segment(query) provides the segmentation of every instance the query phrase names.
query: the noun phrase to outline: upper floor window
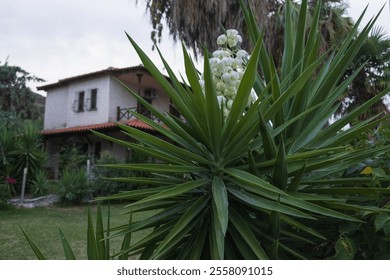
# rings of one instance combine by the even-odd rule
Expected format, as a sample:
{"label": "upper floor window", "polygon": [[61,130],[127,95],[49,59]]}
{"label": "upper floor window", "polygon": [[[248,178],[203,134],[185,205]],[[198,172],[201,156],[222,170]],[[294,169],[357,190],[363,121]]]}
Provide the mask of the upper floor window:
{"label": "upper floor window", "polygon": [[97,110],[97,90],[96,88],[88,91],[87,92],[83,91],[76,92],[76,94],[75,99],[73,105],[73,111],[76,112],[83,112],[86,110],[88,111]]}
{"label": "upper floor window", "polygon": [[88,110],[97,110],[97,89],[95,88],[96,89],[91,89],[90,92],[90,96],[88,102],[89,100],[88,104],[89,102],[88,106]]}
{"label": "upper floor window", "polygon": [[84,110],[84,100],[85,92],[83,91],[79,91],[81,92],[77,92],[76,96],[75,105],[74,103],[74,108],[76,112],[83,112]]}

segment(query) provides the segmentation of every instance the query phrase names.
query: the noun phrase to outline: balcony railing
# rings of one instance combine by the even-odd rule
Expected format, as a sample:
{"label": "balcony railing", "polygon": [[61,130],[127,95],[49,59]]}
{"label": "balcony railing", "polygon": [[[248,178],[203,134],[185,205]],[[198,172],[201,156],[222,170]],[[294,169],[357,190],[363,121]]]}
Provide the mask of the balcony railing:
{"label": "balcony railing", "polygon": [[134,111],[155,121],[157,121],[157,118],[153,115],[145,108],[140,108],[140,109],[135,107],[129,108],[121,108],[119,105],[117,108],[117,121],[128,120],[133,119],[131,118],[136,118],[133,113]]}
{"label": "balcony railing", "polygon": [[119,106],[117,106],[117,121],[126,120],[128,120],[132,118],[133,116],[132,111],[136,111],[136,109],[135,107],[131,108],[122,108]]}

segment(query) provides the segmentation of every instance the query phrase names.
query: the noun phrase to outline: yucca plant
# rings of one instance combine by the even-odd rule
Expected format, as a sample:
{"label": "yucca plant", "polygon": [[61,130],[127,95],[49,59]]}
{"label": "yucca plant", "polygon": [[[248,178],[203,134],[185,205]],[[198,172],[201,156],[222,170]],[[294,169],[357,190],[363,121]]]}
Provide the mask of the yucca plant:
{"label": "yucca plant", "polygon": [[[145,187],[104,198],[127,200],[131,203],[127,207],[131,213],[157,209],[155,214],[146,219],[116,228],[114,235],[122,235],[149,228],[154,229],[149,235],[128,247],[125,252],[131,255],[140,254],[140,259],[264,259],[317,258],[317,248],[326,244],[334,246],[338,239],[337,250],[345,243],[336,229],[344,221],[359,225],[364,215],[389,212],[385,208],[376,206],[371,197],[390,194],[390,189],[369,187],[370,177],[347,178],[340,175],[350,166],[390,150],[388,146],[366,149],[353,149],[347,144],[364,131],[380,124],[389,116],[375,116],[348,129],[343,128],[388,93],[388,89],[333,123],[327,123],[340,105],[338,101],[360,69],[344,80],[344,74],[374,24],[374,18],[358,34],[357,29],[362,17],[337,51],[319,55],[320,36],[318,26],[320,3],[317,7],[309,25],[307,21],[307,1],[303,0],[298,19],[292,17],[290,1],[287,1],[283,60],[279,70],[262,42],[263,35],[256,25],[252,14],[241,1],[241,6],[254,47],[232,101],[221,100],[207,49],[204,53],[204,68],[201,76],[183,46],[187,82],[177,77],[161,55],[162,60],[169,75],[169,82],[132,38],[128,36],[144,65],[164,89],[183,118],[160,112],[129,88],[128,92],[153,113],[163,124],[157,123],[135,112],[131,112],[165,137],[160,138],[128,126],[118,124],[124,133],[139,142],[126,142],[95,132],[99,136],[156,159],[156,163],[116,164],[110,167],[146,172],[149,177],[114,178],[118,180],[140,185]],[[254,89],[258,98],[249,106],[252,94]],[[336,252],[332,248],[328,256]],[[390,181],[382,177],[380,181]]]}
{"label": "yucca plant", "polygon": [[35,173],[35,178],[36,179],[32,180],[32,192],[34,196],[41,196],[46,195],[48,191],[50,186],[52,183],[49,179],[47,173],[46,174],[45,170],[38,170],[36,174]]}
{"label": "yucca plant", "polygon": [[57,187],[58,191],[57,191],[61,201],[65,204],[80,204],[84,200],[88,198],[90,193],[90,184],[87,177],[86,171],[82,169],[75,171],[69,170],[67,169],[62,172],[61,177],[57,182]]}
{"label": "yucca plant", "polygon": [[28,172],[28,179],[30,183],[37,171],[43,168],[46,160],[47,155],[42,149],[42,143],[38,128],[36,124],[30,121],[24,121],[20,129],[20,134],[17,133],[15,136],[13,149],[10,153],[14,159],[14,162],[17,174],[21,181],[24,168],[27,168]]}

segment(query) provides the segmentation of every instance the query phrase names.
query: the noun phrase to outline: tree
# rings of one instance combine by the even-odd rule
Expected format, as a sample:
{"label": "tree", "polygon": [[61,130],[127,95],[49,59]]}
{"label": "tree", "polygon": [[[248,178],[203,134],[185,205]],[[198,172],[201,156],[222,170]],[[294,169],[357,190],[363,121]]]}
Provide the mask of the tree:
{"label": "tree", "polygon": [[[348,5],[342,0],[322,0],[322,5],[320,13],[320,20],[321,38],[322,50],[324,51],[328,49],[333,46],[339,46],[344,38],[350,33],[354,24],[353,19],[347,16],[347,11]],[[313,0],[308,2],[311,2],[313,6],[319,0]]]}
{"label": "tree", "polygon": [[[343,98],[344,105],[341,109],[340,113],[344,114],[359,106],[365,101],[373,97],[379,92],[390,87],[390,38],[388,38],[382,28],[374,28],[368,38],[359,51],[352,66],[348,69],[346,77],[352,72],[359,68],[360,65],[364,64],[357,77],[350,86],[344,99]],[[387,107],[382,101],[378,101],[372,108],[359,118],[360,121],[381,113],[389,113],[389,109]]]}
{"label": "tree", "polygon": [[[200,0],[176,1],[178,0],[147,0],[147,9],[149,13],[153,28],[151,36],[154,43],[160,42],[163,26],[163,19],[165,19],[168,28],[175,41],[179,39],[194,51],[195,55],[202,54],[204,44],[210,49],[215,49],[218,47],[215,42],[214,38],[220,34],[221,26],[228,28],[233,26],[247,39],[247,32],[242,14],[240,10],[238,1],[234,0],[220,0],[216,1]],[[265,39],[265,43],[268,49],[271,50],[281,51],[283,44],[284,14],[285,4],[285,0],[264,0],[260,1],[252,0],[246,0],[245,2],[251,9],[259,26],[263,29],[266,35]],[[328,47],[343,38],[352,28],[352,19],[346,16],[345,17],[347,6],[342,0],[324,0],[321,5],[321,18],[320,22],[323,47]],[[312,0],[308,2],[311,11],[313,10],[318,0]],[[244,40],[242,47],[249,50],[249,40]],[[295,2],[293,12],[297,14],[300,6]]]}
{"label": "tree", "polygon": [[0,64],[0,110],[9,113],[15,113],[19,117],[23,119],[37,119],[39,115],[38,108],[34,105],[36,95],[27,85],[28,82],[41,82],[45,80],[29,74],[29,73],[18,66],[10,66],[7,61],[3,64]]}
{"label": "tree", "polygon": [[[160,41],[163,27],[163,19],[165,18],[168,27],[171,34],[175,40],[179,39],[194,50],[195,55],[203,53],[203,46],[206,45],[210,49],[215,49],[218,47],[214,39],[220,34],[221,26],[228,28],[234,26],[241,34],[245,34],[243,28],[244,24],[244,20],[237,0],[218,0],[214,1],[204,0],[190,0],[186,1],[166,0],[147,0],[147,10],[149,11],[153,29],[151,37],[155,43]],[[271,34],[272,27],[271,22],[268,17],[270,12],[276,13],[281,4],[281,1],[273,0],[265,0],[261,1],[251,0],[246,1],[253,11],[256,11],[256,16],[258,21],[267,32],[267,34]],[[242,47],[248,49],[245,43],[250,41],[247,39]]]}

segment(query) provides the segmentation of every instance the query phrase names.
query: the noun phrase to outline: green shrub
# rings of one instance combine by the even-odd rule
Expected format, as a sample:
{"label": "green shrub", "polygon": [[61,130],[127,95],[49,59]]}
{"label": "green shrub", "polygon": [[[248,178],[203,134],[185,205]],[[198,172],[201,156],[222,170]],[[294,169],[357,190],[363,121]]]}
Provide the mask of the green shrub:
{"label": "green shrub", "polygon": [[[13,128],[4,126],[0,126],[0,175],[5,177],[10,176],[17,179],[18,182],[22,182],[24,169],[27,168],[27,188],[31,184],[39,170],[43,169],[46,159],[46,153],[43,151],[42,146],[41,137],[38,130],[38,126],[34,123],[30,121],[24,121],[19,123],[17,127]],[[16,184],[17,191],[20,184]]]}
{"label": "green shrub", "polygon": [[9,207],[8,202],[9,199],[15,194],[15,190],[14,186],[17,182],[17,180],[13,178],[9,177],[6,177],[6,178],[0,181],[0,209],[7,208]]}
{"label": "green shrub", "polygon": [[0,209],[5,208],[8,203],[8,201],[11,197],[11,190],[8,184],[0,182]]}
{"label": "green shrub", "polygon": [[122,182],[120,178],[132,176],[133,172],[125,170],[115,169],[104,167],[105,164],[116,164],[118,163],[117,159],[108,152],[101,152],[101,158],[97,161],[97,165],[94,166],[92,170],[92,178],[91,182],[92,196],[96,197],[109,195],[117,193],[121,191],[131,190],[133,188],[133,184],[126,182]]}
{"label": "green shrub", "polygon": [[81,169],[77,171],[71,170],[66,170],[61,174],[61,178],[57,181],[58,194],[61,201],[65,204],[79,204],[85,199],[90,198],[90,191],[88,179],[85,170]]}
{"label": "green shrub", "polygon": [[84,152],[82,152],[81,144],[76,141],[80,139],[76,139],[70,138],[64,146],[60,147],[60,151],[59,164],[62,170],[74,170],[76,171],[86,166],[87,158],[88,160],[88,155]]}
{"label": "green shrub", "polygon": [[[363,223],[353,223],[345,221],[333,225],[335,234],[334,239],[339,238],[335,245],[336,253],[333,257],[335,259],[345,258],[366,259],[390,259],[390,217],[389,213],[372,211],[367,210],[362,217]],[[354,186],[362,191],[368,188],[375,189],[384,189],[390,187],[390,181],[387,174],[390,174],[390,152],[386,152],[363,161],[358,164],[351,166],[340,174],[340,178],[356,178]],[[388,123],[382,123],[381,125],[372,129],[365,131],[358,137],[351,142],[350,150],[369,149],[374,149],[386,147],[389,143],[389,128]],[[348,198],[356,203],[378,207],[390,211],[390,198],[389,194],[380,191],[376,192],[371,191],[367,193],[365,200],[361,200],[362,196],[352,197]],[[333,185],[342,188],[348,188],[348,185],[344,185],[342,183]]]}
{"label": "green shrub", "polygon": [[40,196],[47,195],[51,185],[52,185],[52,183],[48,178],[48,176],[44,170],[39,170],[35,175],[35,177],[32,182],[32,187],[31,185],[33,195],[36,196]]}

